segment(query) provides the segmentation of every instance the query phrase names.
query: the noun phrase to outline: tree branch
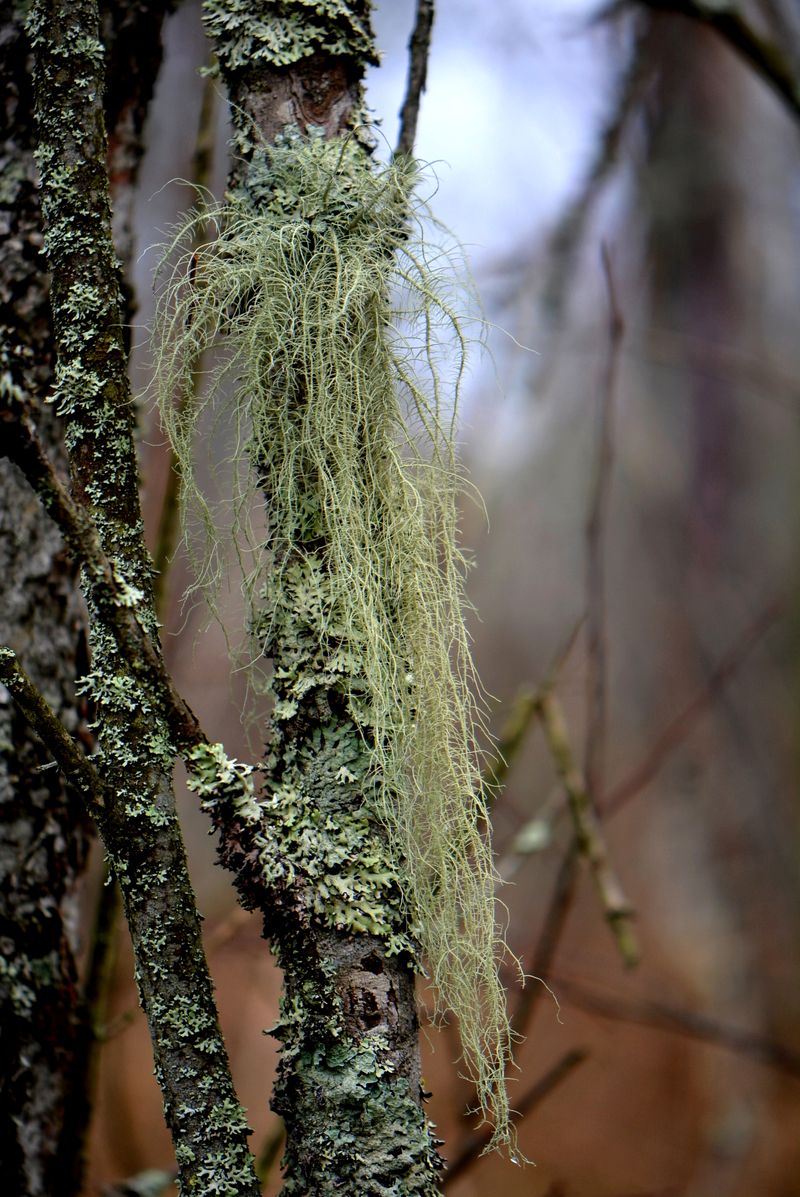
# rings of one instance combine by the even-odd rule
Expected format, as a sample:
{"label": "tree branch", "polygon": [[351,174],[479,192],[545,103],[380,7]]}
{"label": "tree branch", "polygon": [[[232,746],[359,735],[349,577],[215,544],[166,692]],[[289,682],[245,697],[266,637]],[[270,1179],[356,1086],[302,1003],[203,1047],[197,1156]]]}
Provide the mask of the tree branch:
{"label": "tree branch", "polygon": [[70,785],[82,796],[91,815],[101,822],[104,808],[103,784],[95,768],[70,736],[44,697],[31,680],[10,648],[0,645],[0,682],[6,687],[22,714],[50,752]]}
{"label": "tree branch", "polygon": [[[582,1048],[577,1048],[568,1051],[541,1077],[528,1089],[516,1103],[515,1110],[515,1122],[520,1122],[570,1076],[573,1071],[589,1057],[588,1051]],[[465,1145],[448,1168],[441,1188],[446,1188],[468,1169],[484,1151],[490,1142],[491,1134],[487,1131],[469,1138]]]}
{"label": "tree branch", "polygon": [[613,443],[616,394],[620,355],[624,334],[624,323],[618,303],[608,248],[603,244],[601,257],[608,298],[608,351],[599,393],[597,412],[597,441],[595,475],[586,532],[587,665],[587,729],[584,772],[589,800],[594,804],[602,788],[604,774],[607,709],[607,651],[606,628],[605,533],[613,463]]}
{"label": "tree branch", "polygon": [[639,763],[631,769],[623,779],[605,793],[598,804],[605,817],[614,815],[653,780],[671,753],[692,731],[700,714],[709,707],[735,674],[749,653],[784,612],[786,603],[781,599],[773,599],[759,614],[722,658],[710,675],[707,682],[663,729]]}
{"label": "tree branch", "polygon": [[[96,528],[88,512],[75,504],[60,479],[39,438],[27,404],[20,396],[6,395],[0,408],[0,428],[3,432],[0,456],[6,456],[18,466],[59,528],[74,562],[89,570],[93,600],[99,616],[115,637],[118,650],[133,674],[157,702],[177,747],[191,771],[196,771],[200,758],[213,751],[221,755],[202,730],[194,713],[177,690],[152,639],[136,616],[100,542]],[[232,799],[240,806],[250,798],[251,790],[241,773],[227,771],[217,799]],[[210,790],[204,778],[204,793]]]}
{"label": "tree branch", "polygon": [[409,41],[409,67],[406,93],[400,115],[401,122],[398,140],[394,156],[413,154],[421,96],[426,86],[428,60],[434,16],[434,0],[417,0],[415,25]]}
{"label": "tree branch", "polygon": [[550,261],[543,297],[543,305],[553,325],[560,326],[565,304],[565,297],[574,274],[583,238],[600,194],[619,161],[621,148],[630,120],[643,89],[648,71],[648,50],[651,37],[651,22],[647,22],[637,33],[630,56],[617,81],[615,95],[598,137],[595,153],[578,191],[566,206],[550,239],[549,252]]}
{"label": "tree branch", "polygon": [[599,822],[582,777],[575,764],[561,707],[552,692],[544,691],[537,697],[537,709],[558,774],[567,795],[574,824],[579,851],[588,862],[606,919],[625,963],[630,967],[639,960],[639,949],[630,924],[635,912],[626,898],[610,862],[608,852]]}
{"label": "tree branch", "polygon": [[706,0],[623,0],[623,4],[613,4],[608,11],[609,16],[623,9],[628,10],[633,4],[649,11],[678,14],[714,30],[755,72],[778,96],[794,119],[800,119],[800,81],[789,59],[778,44],[759,34],[749,23],[741,11],[734,6]]}
{"label": "tree branch", "polygon": [[[52,305],[57,356],[55,401],[64,421],[74,500],[90,519],[118,592],[110,608],[128,610],[146,635],[141,639],[158,658],[150,563],[143,539],[118,267],[112,239],[103,106],[104,58],[96,0],[39,0],[33,5],[28,25],[35,59],[36,116],[46,251],[52,275]],[[259,1193],[243,1114],[235,1098],[202,946],[197,908],[188,875],[172,786],[173,753],[168,731],[159,715],[158,701],[118,647],[116,620],[103,596],[103,578],[87,568],[83,576],[89,612],[92,668],[83,685],[95,703],[97,734],[102,753],[101,775],[107,797],[102,829],[108,853],[121,888],[135,956],[140,998],[148,1020],[156,1069],[184,1189],[202,1192],[224,1191],[238,1197],[255,1197]]]}
{"label": "tree branch", "polygon": [[606,1019],[631,1023],[678,1034],[703,1042],[712,1043],[727,1050],[752,1057],[761,1063],[800,1078],[800,1053],[757,1033],[730,1026],[704,1014],[676,1007],[664,1002],[650,999],[633,999],[601,994],[571,979],[551,975],[550,980],[567,1003]]}

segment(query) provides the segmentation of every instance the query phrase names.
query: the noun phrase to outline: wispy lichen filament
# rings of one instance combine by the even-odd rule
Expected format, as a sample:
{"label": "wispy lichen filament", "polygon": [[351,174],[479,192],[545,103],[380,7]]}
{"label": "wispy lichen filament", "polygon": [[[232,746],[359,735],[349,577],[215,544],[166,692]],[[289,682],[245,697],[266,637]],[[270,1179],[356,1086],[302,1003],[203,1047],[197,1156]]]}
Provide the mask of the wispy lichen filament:
{"label": "wispy lichen filament", "polygon": [[[199,584],[214,598],[226,552],[212,505],[201,492],[195,467],[198,429],[214,406],[224,404],[236,430],[233,507],[241,560],[255,551],[246,581],[255,651],[275,658],[273,727],[290,726],[310,689],[339,693],[370,754],[368,776],[357,781],[384,828],[405,901],[404,922],[419,939],[443,1006],[458,1016],[467,1067],[502,1141],[509,1133],[504,1081],[510,1038],[497,964],[504,947],[495,917],[495,879],[480,781],[480,709],[464,616],[464,560],[457,546],[458,500],[463,484],[453,445],[454,408],[463,368],[464,334],[451,300],[453,262],[413,237],[422,208],[411,199],[417,171],[409,161],[377,169],[358,146],[289,137],[251,165],[247,195],[196,215],[175,235],[157,321],[157,374],[160,411],[180,464],[187,509],[199,512],[209,537],[207,551],[197,559]],[[189,405],[191,371],[198,355],[211,349],[220,354],[204,398]],[[268,535],[253,545],[249,512],[258,491],[267,499]],[[181,252],[199,221],[219,229],[218,236],[190,255]],[[341,926],[341,894],[330,922]]]}

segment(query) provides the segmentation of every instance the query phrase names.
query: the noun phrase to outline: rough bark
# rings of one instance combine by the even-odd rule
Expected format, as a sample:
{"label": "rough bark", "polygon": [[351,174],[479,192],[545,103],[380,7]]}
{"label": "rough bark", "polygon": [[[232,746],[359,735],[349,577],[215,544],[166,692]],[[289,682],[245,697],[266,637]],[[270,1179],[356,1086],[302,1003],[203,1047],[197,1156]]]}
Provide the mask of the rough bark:
{"label": "rough bark", "polygon": [[[91,570],[83,578],[90,616],[91,671],[81,684],[94,709],[106,803],[100,829],[122,894],[133,943],[140,996],[150,1027],[156,1070],[185,1191],[255,1194],[258,1188],[246,1142],[247,1129],[233,1090],[200,938],[199,921],[188,877],[172,789],[173,747],[156,702],[121,650]],[[110,211],[102,102],[104,61],[96,2],[35,4],[29,27],[36,56],[38,162],[41,170],[47,256],[53,274],[52,301],[57,358],[56,402],[65,422],[73,496],[91,517],[117,586],[117,600],[157,645],[149,562],[143,542],[118,269],[110,232]]]}
{"label": "rough bark", "polygon": [[[293,716],[272,719],[263,832],[209,802],[222,836],[221,859],[235,873],[244,904],[263,911],[266,930],[286,977],[280,1018],[273,1032],[283,1045],[273,1106],[287,1124],[284,1195],[325,1197],[344,1192],[361,1195],[433,1194],[440,1161],[421,1103],[413,951],[374,803],[365,737],[348,711],[346,680],[322,676],[316,629],[304,626],[289,602],[285,610],[271,612],[263,647],[275,666],[275,700],[292,693]],[[256,207],[269,192],[268,146],[289,128],[306,135],[312,126],[328,139],[360,132],[363,68],[374,56],[367,3],[325,3],[311,12],[303,3],[246,3],[211,0],[205,4],[206,22],[231,99],[236,135],[237,163],[233,182]],[[359,889],[381,851],[388,877],[382,910],[361,912],[380,921],[381,935],[357,929],[333,900],[346,880],[345,906]],[[297,544],[296,563],[302,574],[306,552],[324,553],[324,545]],[[270,845],[279,844],[279,858],[272,859]],[[343,769],[353,784],[340,784]]]}
{"label": "rough bark", "polygon": [[[0,994],[0,1153],[16,1193],[56,1195],[78,1191],[90,1108],[86,1074],[93,1033],[81,996],[76,967],[79,888],[92,833],[80,797],[65,788],[50,756],[6,696],[1,705],[3,751],[0,770],[0,920],[4,963]],[[48,268],[43,258],[38,173],[33,160],[33,105],[30,48],[24,25],[28,5],[6,2],[0,10],[0,61],[3,77],[0,308],[3,329],[4,417],[10,417],[10,400],[24,393],[42,446],[61,471],[65,465],[60,423],[42,402],[53,380]],[[15,649],[66,728],[74,734],[80,721],[73,683],[85,666],[85,624],[75,556],[67,554],[60,533],[17,468],[4,458],[0,466],[0,640]],[[107,8],[104,25],[111,47],[109,111],[116,157],[124,159],[126,172],[116,171],[114,192],[127,212],[142,151],[141,130],[161,57],[160,27],[168,5],[137,3]],[[10,418],[3,431],[5,450],[15,430]],[[131,246],[127,238],[121,255],[129,265]],[[84,723],[80,735],[90,738]]]}
{"label": "rough bark", "polygon": [[[71,1115],[76,1067],[84,1039],[77,979],[78,886],[85,865],[90,834],[82,806],[65,788],[50,756],[4,692],[0,693],[0,1106],[0,1156],[11,1192],[32,1195],[74,1193],[80,1169],[80,1136]],[[4,3],[0,12],[0,69],[4,82],[0,208],[0,309],[2,313],[3,398],[17,390],[40,395],[50,382],[52,353],[46,269],[41,254],[42,239],[35,165],[33,161],[29,47],[24,32],[24,4]],[[80,721],[73,688],[82,628],[82,611],[74,569],[65,556],[59,533],[18,471],[8,460],[0,460],[0,640],[15,649],[67,728],[75,734]],[[40,421],[44,437],[56,451],[60,436],[50,413]]]}

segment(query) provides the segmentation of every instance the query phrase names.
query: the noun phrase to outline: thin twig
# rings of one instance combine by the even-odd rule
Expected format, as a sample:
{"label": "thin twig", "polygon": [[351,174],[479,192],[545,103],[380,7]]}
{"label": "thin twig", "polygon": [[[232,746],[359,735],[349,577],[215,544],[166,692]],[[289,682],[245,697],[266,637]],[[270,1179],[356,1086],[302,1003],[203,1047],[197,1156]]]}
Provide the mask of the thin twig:
{"label": "thin twig", "polygon": [[598,804],[604,816],[614,815],[651,782],[675,748],[694,730],[699,716],[710,706],[736,673],[747,656],[784,612],[785,604],[782,599],[773,599],[760,613],[718,663],[705,684],[682,709],[664,728],[642,759],[623,779],[609,790]]}
{"label": "thin twig", "polygon": [[718,0],[619,0],[607,8],[601,16],[613,16],[634,6],[656,12],[678,14],[714,30],[755,72],[778,96],[795,119],[800,119],[800,80],[790,61],[779,44],[759,34],[750,24],[740,9],[732,5],[720,5]]}
{"label": "thin twig", "polygon": [[84,1026],[85,1046],[80,1059],[80,1069],[74,1089],[75,1101],[84,1104],[84,1115],[76,1121],[82,1133],[81,1156],[88,1164],[91,1117],[97,1094],[102,1048],[108,1038],[108,1015],[116,956],[117,928],[122,912],[122,902],[118,884],[107,862],[104,867],[94,916],[85,977],[82,988],[82,1001],[85,1014]]}
{"label": "thin twig", "polygon": [[102,782],[95,768],[72,739],[47,701],[31,680],[10,648],[0,646],[0,683],[5,686],[22,714],[53,756],[68,783],[82,796],[90,813],[97,819],[102,819],[105,804]]}
{"label": "thin twig", "polygon": [[[589,1054],[586,1049],[578,1048],[569,1050],[516,1102],[516,1121],[519,1122],[546,1099],[575,1069],[587,1059]],[[446,1188],[474,1163],[491,1141],[491,1132],[487,1130],[468,1139],[448,1169],[442,1183],[442,1188]]]}
{"label": "thin twig", "polygon": [[482,774],[482,786],[487,803],[493,805],[513,763],[521,748],[536,714],[536,694],[526,687],[522,687],[512,701],[511,710],[492,754],[487,761]]}
{"label": "thin twig", "polygon": [[394,157],[413,154],[421,96],[426,86],[428,60],[434,16],[434,0],[417,0],[416,19],[409,43],[409,67],[406,93],[400,114],[400,131]]}
{"label": "thin twig", "polygon": [[573,276],[584,235],[597,201],[619,160],[621,146],[647,77],[649,62],[647,51],[651,34],[650,22],[646,21],[637,33],[628,61],[618,80],[615,96],[605,123],[599,134],[596,151],[583,180],[574,198],[567,206],[550,240],[550,266],[544,292],[543,304],[553,326],[560,326],[566,294]]}
{"label": "thin twig", "polygon": [[624,334],[624,324],[617,298],[609,251],[605,243],[600,251],[608,298],[608,350],[600,388],[597,415],[597,457],[589,516],[586,527],[586,564],[587,652],[587,729],[584,771],[589,800],[594,803],[602,789],[604,777],[607,701],[606,601],[605,568],[605,535],[613,462],[613,444],[616,395],[620,356]]}
{"label": "thin twig", "polygon": [[[489,806],[493,805],[513,763],[521,749],[536,713],[536,694],[528,685],[522,685],[513,700],[511,710],[494,751],[485,764],[482,776],[482,786],[485,798]],[[543,687],[554,683],[571,652],[585,619],[582,615],[576,622],[563,642],[558,648],[546,672]]]}
{"label": "thin twig", "polygon": [[263,1190],[265,1188],[270,1176],[273,1167],[279,1159],[286,1136],[285,1124],[281,1118],[272,1131],[265,1137],[256,1159],[256,1174]]}
{"label": "thin twig", "polygon": [[[165,622],[170,568],[178,542],[180,497],[180,477],[177,457],[174,447],[170,446],[167,478],[161,508],[154,552],[154,600],[159,620]],[[198,189],[209,190],[213,162],[215,106],[217,93],[215,79],[210,74],[205,77],[190,179]],[[183,404],[197,399],[204,375],[202,355],[193,365],[190,392],[182,397]],[[191,249],[197,251],[203,239],[202,225],[196,225]]]}
{"label": "thin twig", "polygon": [[755,1058],[762,1063],[796,1077],[800,1077],[800,1053],[757,1033],[730,1026],[706,1015],[677,1007],[653,999],[630,999],[600,994],[575,981],[552,974],[549,979],[565,1002],[607,1019],[632,1023],[679,1034],[701,1041],[715,1044],[728,1050]]}
{"label": "thin twig", "polygon": [[[535,946],[525,966],[528,981],[520,996],[511,1020],[512,1030],[519,1035],[524,1034],[539,1000],[547,990],[543,983],[550,972],[574,899],[578,874],[577,865],[579,857],[577,840],[574,835],[561,860],[553,889]],[[531,980],[538,983],[532,986]]]}
{"label": "thin twig", "polygon": [[639,960],[639,950],[631,925],[635,912],[626,898],[611,864],[599,820],[590,800],[584,780],[575,764],[560,703],[552,692],[544,691],[537,697],[537,708],[558,775],[567,795],[574,824],[579,851],[587,860],[605,916],[626,966],[633,966]]}

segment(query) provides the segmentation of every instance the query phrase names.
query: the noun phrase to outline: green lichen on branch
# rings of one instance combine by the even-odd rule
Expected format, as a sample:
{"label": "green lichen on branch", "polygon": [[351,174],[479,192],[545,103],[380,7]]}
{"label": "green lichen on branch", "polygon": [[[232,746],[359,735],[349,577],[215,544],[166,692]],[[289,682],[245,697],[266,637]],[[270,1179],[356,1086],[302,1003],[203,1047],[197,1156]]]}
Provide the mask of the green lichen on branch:
{"label": "green lichen on branch", "polygon": [[[109,602],[153,638],[149,650],[158,657],[150,562],[143,540],[133,429],[133,414],[123,336],[119,270],[111,237],[103,100],[104,59],[96,0],[36,0],[27,26],[35,55],[36,110],[46,253],[52,273],[52,310],[57,353],[55,406],[65,422],[73,497],[95,531],[104,568],[83,570],[82,582],[89,612],[92,667],[82,686],[93,702],[99,751],[93,759],[103,784],[104,806],[99,824],[111,865],[120,884],[134,950],[137,985],[151,1034],[156,1075],[163,1094],[165,1117],[175,1143],[183,1191],[253,1197],[259,1192],[243,1116],[233,1130],[222,1130],[213,1122],[220,1105],[235,1099],[201,942],[198,915],[190,884],[172,788],[173,744],[155,692],[141,679],[149,674],[143,640],[140,669],[125,656],[118,633],[125,620],[108,618]],[[210,1076],[214,1090],[199,1087]]]}
{"label": "green lichen on branch", "polygon": [[[367,935],[345,936],[316,928],[309,934],[282,938],[278,954],[285,984],[279,1022],[270,1032],[283,1044],[273,1106],[285,1118],[288,1132],[283,1197],[298,1197],[311,1193],[331,1197],[343,1192],[380,1197],[431,1197],[439,1191],[436,1179],[441,1167],[434,1130],[422,1109],[413,997],[413,976],[402,961],[385,958],[382,940]],[[301,1136],[292,1135],[293,1125],[302,1127]]]}
{"label": "green lichen on branch", "polygon": [[[510,1135],[504,1080],[511,1042],[496,964],[504,948],[496,922],[493,869],[477,746],[480,712],[464,617],[464,560],[457,546],[457,505],[463,482],[453,449],[455,402],[463,370],[464,333],[449,298],[454,263],[416,236],[425,213],[412,197],[417,173],[408,160],[383,169],[373,165],[352,137],[333,141],[287,133],[276,146],[256,152],[243,188],[222,208],[200,211],[174,238],[156,328],[158,392],[162,416],[182,473],[184,500],[207,530],[207,552],[196,559],[199,582],[214,603],[228,543],[194,473],[198,432],[223,410],[236,434],[232,508],[246,575],[255,653],[272,659],[274,703],[264,813],[284,851],[277,862],[265,851],[261,865],[272,883],[292,882],[313,917],[332,928],[371,932],[397,952],[418,937],[442,1001],[459,1019],[465,1060],[500,1142]],[[191,374],[201,353],[219,354],[205,397],[192,400]],[[256,493],[267,498],[268,534],[255,539],[250,520]],[[219,234],[191,253],[181,252],[203,226]]]}
{"label": "green lichen on branch", "polygon": [[204,19],[209,37],[213,39],[221,68],[228,75],[266,65],[282,67],[291,65],[320,51],[335,56],[360,58],[370,62],[376,61],[371,34],[365,17],[370,4],[349,3],[345,0],[265,0],[204,0]]}

